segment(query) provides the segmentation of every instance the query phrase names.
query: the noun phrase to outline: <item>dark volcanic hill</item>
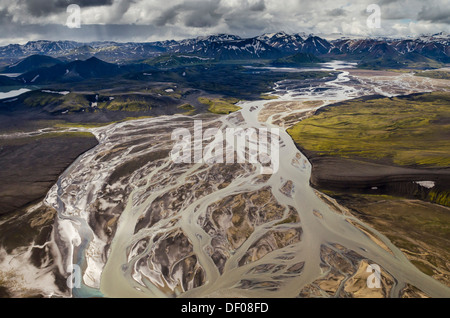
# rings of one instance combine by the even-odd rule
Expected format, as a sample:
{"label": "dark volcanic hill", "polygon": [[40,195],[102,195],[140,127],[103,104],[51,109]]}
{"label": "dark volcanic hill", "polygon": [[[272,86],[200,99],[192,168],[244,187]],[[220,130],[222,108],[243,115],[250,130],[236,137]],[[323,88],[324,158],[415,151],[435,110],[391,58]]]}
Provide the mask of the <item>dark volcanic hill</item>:
{"label": "dark volcanic hill", "polygon": [[15,79],[5,76],[0,76],[0,86],[13,86],[20,85],[21,83]]}
{"label": "dark volcanic hill", "polygon": [[105,62],[93,57],[84,61],[77,61],[66,63],[62,63],[49,67],[41,68],[24,74],[19,77],[19,79],[28,84],[35,84],[55,82],[75,82],[93,78],[101,78],[112,77],[130,72],[128,68]]}
{"label": "dark volcanic hill", "polygon": [[18,63],[6,67],[0,72],[5,73],[24,73],[45,67],[50,67],[62,63],[60,60],[48,56],[42,55],[32,55],[22,60]]}
{"label": "dark volcanic hill", "polygon": [[292,66],[299,65],[310,64],[319,63],[323,62],[323,60],[312,54],[306,53],[297,53],[297,54],[290,56],[278,59],[273,62],[274,65],[294,65]]}

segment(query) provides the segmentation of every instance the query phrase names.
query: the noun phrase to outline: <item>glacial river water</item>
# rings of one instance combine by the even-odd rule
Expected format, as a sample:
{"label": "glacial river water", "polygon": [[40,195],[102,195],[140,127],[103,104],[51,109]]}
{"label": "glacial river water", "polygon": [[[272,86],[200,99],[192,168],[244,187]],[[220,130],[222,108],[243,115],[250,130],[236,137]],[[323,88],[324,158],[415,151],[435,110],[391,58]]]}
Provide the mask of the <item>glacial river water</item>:
{"label": "glacial river water", "polygon": [[[448,288],[420,271],[407,260],[403,253],[381,234],[351,216],[338,213],[322,200],[310,186],[311,165],[303,154],[299,152],[291,138],[284,129],[280,129],[280,169],[263,182],[256,182],[260,176],[260,169],[247,170],[239,175],[225,188],[211,190],[205,195],[181,205],[176,214],[166,216],[152,227],[136,232],[136,226],[146,213],[164,194],[185,184],[189,177],[213,168],[200,164],[194,164],[176,171],[170,157],[139,173],[130,173],[129,183],[132,188],[127,192],[123,188],[105,189],[111,171],[117,170],[124,161],[140,152],[132,147],[146,143],[138,141],[144,136],[156,139],[178,127],[192,125],[192,118],[184,116],[154,118],[122,123],[92,130],[99,140],[99,145],[79,158],[62,176],[47,196],[46,203],[58,210],[57,234],[64,265],[79,264],[83,270],[83,288],[72,291],[75,297],[86,297],[102,295],[109,297],[167,297],[175,287],[169,282],[162,281],[156,270],[148,272],[139,269],[139,261],[154,252],[150,245],[135,252],[136,245],[148,236],[154,242],[162,235],[166,235],[175,229],[182,231],[192,244],[192,252],[205,274],[205,283],[200,287],[176,293],[180,297],[297,297],[303,287],[326,275],[323,268],[322,246],[340,246],[342,250],[353,251],[374,264],[378,264],[393,281],[389,296],[396,297],[407,284],[413,285],[432,297],[448,297],[450,292]],[[202,226],[209,206],[226,197],[257,191],[269,187],[278,204],[294,207],[299,215],[302,231],[301,240],[267,254],[257,262],[243,265],[238,263],[252,245],[275,226],[276,222],[269,222],[255,226],[254,231],[244,243],[230,254],[221,274],[208,251],[214,236]],[[281,98],[277,101],[308,100],[321,100],[327,104],[362,96],[363,92],[348,85],[349,75],[343,68],[350,66],[339,62],[326,64],[327,69],[342,70],[336,80],[321,84],[325,89],[304,88],[297,90],[286,90],[281,82],[276,93]],[[257,118],[267,101],[241,102],[242,111],[231,115],[207,120],[222,128],[277,128],[272,122],[272,116],[263,124]],[[99,202],[103,206],[114,206],[119,201],[124,201],[123,210],[118,217],[116,230],[106,260],[102,253],[106,245],[106,238],[92,229],[93,206]],[[305,262],[301,274],[275,278],[272,271],[251,272],[255,265],[274,264],[290,267],[301,262]],[[282,283],[281,287],[268,292],[265,288],[241,288],[243,278],[256,281]],[[388,249],[383,248],[353,224],[358,224],[376,235]],[[154,151],[171,147],[170,139],[166,138],[157,145],[151,144]],[[290,180],[292,195],[286,195],[279,190]],[[128,149],[122,147],[124,140],[130,141],[133,146]],[[170,183],[158,187],[158,180],[169,179]],[[106,192],[116,194],[115,200],[105,196]],[[100,160],[105,153],[109,154],[108,161]],[[288,115],[293,112],[287,112],[276,115]]]}

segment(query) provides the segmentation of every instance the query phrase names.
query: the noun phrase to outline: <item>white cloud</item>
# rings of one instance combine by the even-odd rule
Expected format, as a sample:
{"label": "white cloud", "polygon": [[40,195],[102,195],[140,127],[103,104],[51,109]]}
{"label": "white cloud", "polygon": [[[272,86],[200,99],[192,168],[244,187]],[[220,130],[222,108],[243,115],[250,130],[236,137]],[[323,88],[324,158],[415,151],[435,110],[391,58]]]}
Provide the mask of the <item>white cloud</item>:
{"label": "white cloud", "polygon": [[[188,37],[214,33],[233,33],[244,36],[253,36],[268,32],[285,31],[291,33],[302,32],[322,34],[335,33],[343,33],[347,35],[380,35],[399,36],[416,35],[422,33],[436,33],[442,31],[450,32],[448,13],[449,8],[447,0],[430,0],[425,3],[420,0],[364,0],[360,1],[336,0],[311,1],[307,0],[173,0],[98,0],[92,1],[78,0],[79,3],[93,3],[98,5],[82,6],[82,29],[72,33],[64,30],[54,34],[45,27],[54,24],[63,26],[66,22],[67,14],[64,8],[65,0],[39,0],[48,8],[45,12],[37,6],[30,6],[26,0],[0,0],[0,22],[2,31],[9,29],[13,32],[0,32],[0,42],[16,42],[20,39],[53,38],[59,34],[67,39],[78,39],[83,32],[92,32],[93,28],[86,25],[106,25],[100,30],[108,30],[109,25],[123,25],[124,31],[118,32],[117,26],[111,27],[118,34],[112,39],[119,40],[123,32],[123,41],[130,39],[130,32],[134,39],[146,40]],[[375,1],[381,6],[381,28],[372,30],[367,27],[366,21],[369,14],[366,10],[367,6]],[[134,34],[131,30],[134,24],[148,26],[147,28],[137,27]],[[102,38],[111,33],[104,31],[97,35]],[[89,38],[97,34],[85,34]]]}

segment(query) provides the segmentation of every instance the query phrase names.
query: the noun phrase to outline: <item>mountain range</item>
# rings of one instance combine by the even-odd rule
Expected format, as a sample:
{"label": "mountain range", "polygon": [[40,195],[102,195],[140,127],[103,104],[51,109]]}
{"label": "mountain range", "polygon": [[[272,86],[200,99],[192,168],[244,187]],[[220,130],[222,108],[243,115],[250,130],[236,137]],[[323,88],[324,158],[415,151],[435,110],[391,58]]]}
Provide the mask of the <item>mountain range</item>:
{"label": "mountain range", "polygon": [[316,35],[296,34],[291,35],[282,32],[244,39],[236,35],[221,34],[177,41],[172,40],[147,43],[134,43],[102,42],[82,43],[70,41],[32,41],[23,45],[15,44],[0,47],[0,59],[3,65],[14,63],[25,57],[38,54],[52,57],[67,61],[95,57],[111,63],[125,63],[142,60],[165,54],[192,54],[220,60],[275,59],[298,53],[302,53],[359,60],[364,59],[377,59],[381,57],[401,61],[408,53],[410,59],[419,56],[445,63],[450,62],[449,34],[444,33],[405,39],[376,38],[356,39],[343,38],[329,41]]}
{"label": "mountain range", "polygon": [[[106,42],[81,43],[66,41],[41,41],[29,42],[24,45],[10,45],[0,48],[0,58],[5,66],[0,69],[0,73],[19,74],[8,78],[1,76],[0,86],[32,84],[79,82],[87,79],[112,77],[139,72],[242,60],[247,61],[260,61],[276,66],[298,66],[318,63],[333,59],[357,61],[360,67],[373,69],[418,68],[438,68],[450,62],[449,35],[442,33],[431,36],[424,36],[414,39],[341,39],[330,41],[314,35],[297,34],[291,35],[280,32],[244,39],[233,35],[221,34],[177,41],[169,41],[146,43],[128,43]],[[7,61],[13,62],[8,65]]]}

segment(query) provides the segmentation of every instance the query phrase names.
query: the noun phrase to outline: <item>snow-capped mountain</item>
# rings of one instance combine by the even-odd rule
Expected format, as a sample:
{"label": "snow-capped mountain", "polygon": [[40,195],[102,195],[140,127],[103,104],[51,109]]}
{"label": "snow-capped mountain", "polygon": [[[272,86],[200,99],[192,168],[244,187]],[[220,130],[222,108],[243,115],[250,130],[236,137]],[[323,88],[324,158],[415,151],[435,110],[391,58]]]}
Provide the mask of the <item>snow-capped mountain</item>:
{"label": "snow-capped mountain", "polygon": [[12,44],[0,48],[0,58],[5,64],[20,60],[28,56],[39,54],[67,60],[85,59],[94,56],[105,61],[117,63],[125,63],[129,61],[136,61],[170,53],[184,53],[225,60],[234,59],[272,59],[299,53],[312,54],[318,56],[338,56],[342,58],[398,58],[407,54],[418,54],[424,57],[446,63],[450,62],[450,38],[448,34],[442,32],[434,35],[425,35],[415,38],[398,39],[386,38],[377,38],[357,39],[341,38],[329,41],[321,37],[302,33],[294,34],[288,34],[284,32],[266,34],[253,38],[244,39],[238,36],[226,34],[220,34],[200,37],[178,41],[172,40],[147,43],[133,43],[103,42],[81,43],[70,41],[32,41],[24,45]]}
{"label": "snow-capped mountain", "polygon": [[84,44],[71,41],[33,41],[29,42],[24,45],[11,44],[11,45],[0,47],[0,57],[27,56],[38,54],[52,56],[59,55],[63,52],[66,52],[82,46]]}
{"label": "snow-capped mountain", "polygon": [[225,41],[199,42],[198,45],[190,47],[188,46],[182,47],[174,52],[178,53],[190,53],[222,60],[243,59],[251,59],[255,58],[260,59],[266,59],[279,58],[282,54],[280,51],[261,41],[255,38],[251,39],[246,39],[242,40],[240,39]]}
{"label": "snow-capped mountain", "polygon": [[197,37],[195,40],[199,41],[214,42],[221,42],[232,41],[241,40],[241,37],[235,35],[225,34],[216,34],[218,35],[213,35]]}
{"label": "snow-capped mountain", "polygon": [[169,53],[181,53],[194,54],[212,58],[216,58],[225,60],[232,59],[272,58],[280,57],[281,53],[277,49],[256,38],[248,39],[242,39],[238,36],[222,34],[203,37],[199,37],[192,39],[188,39],[180,41],[176,41],[158,42],[153,44],[164,48]]}
{"label": "snow-capped mountain", "polygon": [[357,58],[364,58],[371,57],[375,58],[388,57],[400,57],[403,55],[413,53],[423,55],[424,57],[434,59],[438,61],[446,63],[450,62],[450,57],[449,36],[434,37],[432,36],[421,37],[414,39],[393,39],[389,40],[373,39],[364,39],[354,40],[350,39],[338,40],[332,42],[332,47],[330,52],[336,55],[343,54]]}
{"label": "snow-capped mountain", "polygon": [[265,34],[261,36],[257,37],[257,39],[269,45],[274,48],[281,50],[281,51],[295,53],[300,51],[307,37],[305,34],[298,34],[290,35],[283,32],[273,34]]}

